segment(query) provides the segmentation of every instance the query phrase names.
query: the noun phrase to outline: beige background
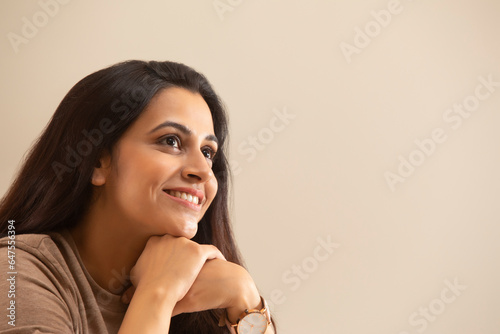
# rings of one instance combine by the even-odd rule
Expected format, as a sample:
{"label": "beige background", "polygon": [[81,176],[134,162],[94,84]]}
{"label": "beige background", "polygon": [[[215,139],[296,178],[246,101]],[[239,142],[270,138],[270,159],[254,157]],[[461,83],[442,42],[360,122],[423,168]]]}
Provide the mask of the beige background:
{"label": "beige background", "polygon": [[[80,79],[91,72],[125,59],[175,60],[186,63],[206,74],[224,99],[230,113],[232,142],[231,157],[235,169],[233,210],[236,233],[249,268],[264,296],[269,300],[283,333],[462,334],[497,334],[500,323],[499,198],[500,86],[480,87],[479,76],[500,83],[500,2],[492,0],[310,1],[261,0],[133,1],[64,0],[65,4],[48,8],[53,16],[45,15],[39,1],[5,0],[0,3],[1,64],[0,193],[4,194],[24,153],[42,129],[66,92]],[[398,173],[400,157],[421,164],[390,188],[384,173]],[[9,32],[22,36],[24,23],[35,19],[41,27],[22,43],[13,48]],[[421,154],[415,141],[431,138],[437,128],[436,144],[429,157]],[[448,114],[448,109],[465,102],[473,112],[459,124],[458,114]],[[385,15],[384,27],[375,21],[373,12],[392,9],[390,22]],[[347,58],[340,49],[348,44],[359,49]],[[334,243],[329,254],[321,245],[321,241]],[[361,38],[359,30],[367,29],[373,37]],[[275,119],[277,114],[291,114],[285,122]],[[213,4],[226,5],[224,13],[218,13]],[[473,97],[479,91],[482,101]]]}

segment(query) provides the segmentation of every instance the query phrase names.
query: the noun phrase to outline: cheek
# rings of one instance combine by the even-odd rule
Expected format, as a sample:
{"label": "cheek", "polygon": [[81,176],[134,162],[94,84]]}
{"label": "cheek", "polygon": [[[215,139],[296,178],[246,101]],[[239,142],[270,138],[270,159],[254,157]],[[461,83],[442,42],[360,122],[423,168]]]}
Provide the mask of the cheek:
{"label": "cheek", "polygon": [[132,150],[124,151],[114,168],[116,185],[120,190],[129,193],[130,197],[138,196],[144,196],[144,191],[150,191],[161,187],[161,184],[176,174],[176,164],[164,154],[158,151]]}
{"label": "cheek", "polygon": [[218,183],[216,178],[214,177],[208,181],[206,187],[206,192],[207,198],[210,202],[211,203],[216,195],[218,190]]}
{"label": "cheek", "polygon": [[149,179],[156,178],[161,178],[172,174],[176,169],[176,158],[157,150],[145,147],[128,152],[129,159],[123,163],[127,166],[127,168],[129,173],[133,173],[132,177],[145,177]]}

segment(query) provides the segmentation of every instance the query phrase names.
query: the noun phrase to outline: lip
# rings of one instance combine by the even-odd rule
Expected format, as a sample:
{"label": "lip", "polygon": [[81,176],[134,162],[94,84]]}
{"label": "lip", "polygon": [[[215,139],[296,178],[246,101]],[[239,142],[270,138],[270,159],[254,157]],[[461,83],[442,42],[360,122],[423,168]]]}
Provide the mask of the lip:
{"label": "lip", "polygon": [[[199,190],[191,188],[180,188],[182,187],[178,188],[163,189],[163,193],[171,199],[179,203],[180,204],[185,206],[196,211],[201,211],[201,208],[204,203],[205,196],[203,192]],[[200,202],[199,204],[195,204],[177,197],[171,195],[166,191],[175,191],[184,192],[190,194],[199,198]]]}

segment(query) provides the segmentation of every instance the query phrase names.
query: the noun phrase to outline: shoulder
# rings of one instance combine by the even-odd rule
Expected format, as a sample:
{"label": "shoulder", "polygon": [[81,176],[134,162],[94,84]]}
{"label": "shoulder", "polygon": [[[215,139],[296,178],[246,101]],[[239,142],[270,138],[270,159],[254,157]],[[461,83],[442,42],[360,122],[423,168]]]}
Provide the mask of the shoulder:
{"label": "shoulder", "polygon": [[26,291],[35,290],[48,294],[65,304],[80,303],[80,289],[86,289],[88,284],[76,255],[69,242],[68,230],[46,234],[27,234],[17,235],[13,238],[0,238],[0,270],[4,272],[16,272],[17,280]]}
{"label": "shoulder", "polygon": [[62,244],[64,241],[60,234],[24,234],[22,235],[16,235],[14,239],[9,237],[0,239],[0,269],[4,272],[12,272],[16,274],[16,279],[22,286],[18,286],[29,291],[33,289],[41,289],[53,292],[58,297],[60,297],[61,286],[67,286],[71,283],[72,279],[67,260],[68,256],[67,252]]}
{"label": "shoulder", "polygon": [[[0,248],[3,252],[11,250],[10,254],[15,254],[16,262],[22,261],[24,265],[25,265],[31,262],[41,262],[46,265],[60,267],[56,264],[62,264],[66,262],[61,245],[64,241],[63,237],[58,233],[49,234],[25,234],[8,237],[0,238]],[[0,264],[9,258],[5,256],[0,256]]]}
{"label": "shoulder", "polygon": [[[64,255],[64,249],[60,244],[64,240],[60,234],[26,234],[17,235],[13,238],[0,238],[0,270],[8,275],[10,280],[0,281],[0,294],[10,297],[0,300],[0,307],[3,309],[13,304],[15,308],[15,327],[22,332],[31,332],[36,328],[44,328],[47,332],[58,333],[72,332],[76,328],[81,328],[80,324],[78,304],[79,300],[73,279]],[[5,329],[6,324],[0,323],[0,332]]]}
{"label": "shoulder", "polygon": [[[20,235],[13,235],[1,238],[0,241],[0,247],[4,247],[9,244],[12,244],[12,241],[14,241],[16,245],[16,248],[26,250],[31,250],[40,248],[43,244],[43,246],[51,245],[55,245],[54,241],[52,240],[52,236],[48,234],[22,234]],[[55,236],[59,235],[57,232]],[[11,241],[11,243],[8,242]]]}

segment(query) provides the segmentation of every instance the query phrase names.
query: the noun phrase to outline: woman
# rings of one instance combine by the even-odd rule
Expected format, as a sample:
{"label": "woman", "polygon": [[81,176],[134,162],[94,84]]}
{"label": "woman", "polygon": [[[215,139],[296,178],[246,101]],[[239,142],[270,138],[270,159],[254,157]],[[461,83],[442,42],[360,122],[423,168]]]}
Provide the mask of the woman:
{"label": "woman", "polygon": [[9,272],[9,280],[0,282],[3,296],[1,307],[8,310],[8,321],[0,322],[0,329],[6,333],[273,333],[274,329],[265,301],[260,296],[251,277],[242,266],[230,225],[227,205],[229,170],[225,155],[227,131],[226,115],[220,100],[204,76],[184,65],[171,62],[127,61],[93,73],[76,84],[62,101],[44,132],[30,152],[18,176],[0,204],[0,217],[2,237],[0,244],[5,253],[0,260],[1,272]]}

